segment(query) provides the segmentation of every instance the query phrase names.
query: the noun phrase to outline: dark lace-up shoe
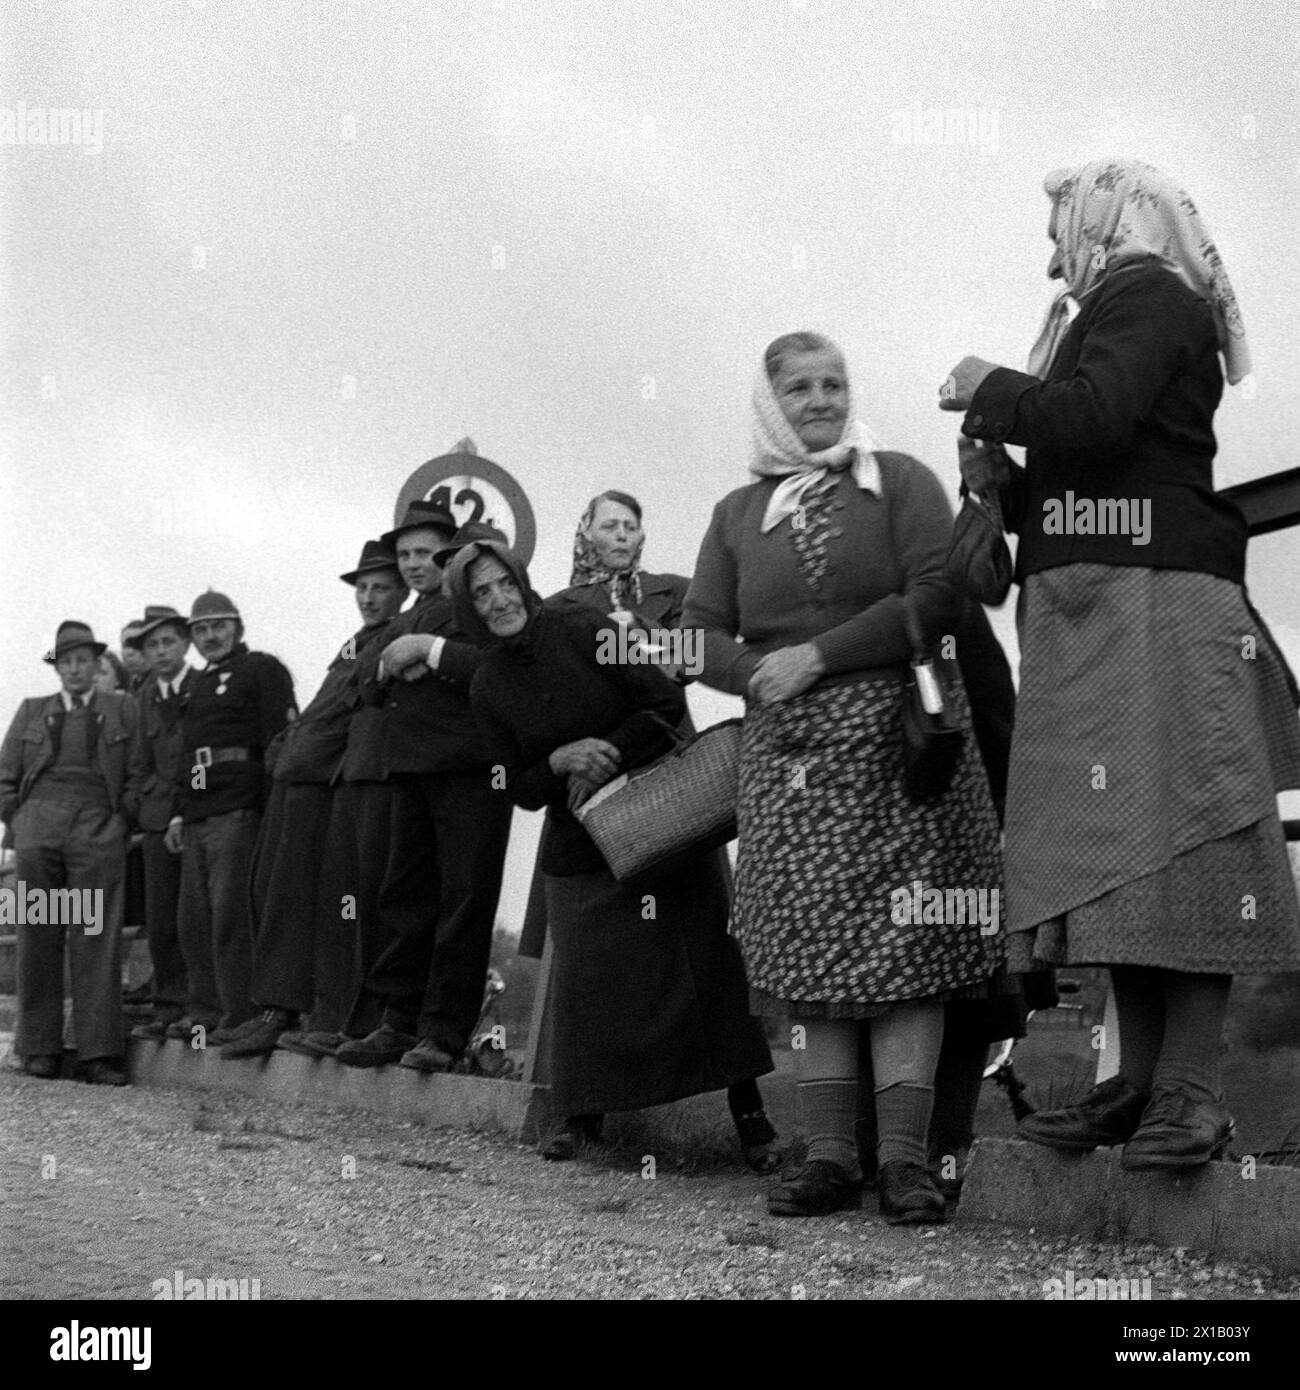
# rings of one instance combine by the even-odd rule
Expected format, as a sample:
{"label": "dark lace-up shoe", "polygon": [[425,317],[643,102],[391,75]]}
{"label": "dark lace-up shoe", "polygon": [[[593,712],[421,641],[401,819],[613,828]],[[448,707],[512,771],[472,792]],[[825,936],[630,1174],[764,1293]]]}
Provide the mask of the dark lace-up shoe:
{"label": "dark lace-up shoe", "polygon": [[354,1067],[376,1067],[399,1062],[405,1053],[413,1049],[418,1041],[415,1036],[396,1030],[385,1023],[364,1038],[350,1041],[340,1046],[334,1056],[342,1064]]}
{"label": "dark lace-up shoe", "polygon": [[835,1163],[824,1160],[810,1160],[792,1178],[771,1189],[768,1194],[768,1209],[770,1214],[778,1216],[815,1216],[860,1207],[862,1182]]}
{"label": "dark lace-up shoe", "polygon": [[1077,1103],[1057,1110],[1038,1112],[1023,1119],[1017,1128],[1019,1137],[1047,1146],[1070,1152],[1086,1152],[1101,1146],[1111,1146],[1126,1142],[1137,1129],[1150,1097],[1138,1091],[1121,1077],[1115,1076],[1094,1087]]}
{"label": "dark lace-up shoe", "polygon": [[890,1224],[919,1224],[943,1222],[946,1218],[946,1203],[925,1165],[911,1160],[890,1160],[880,1166],[878,1178],[880,1212]]}
{"label": "dark lace-up shoe", "polygon": [[1233,1120],[1222,1103],[1171,1087],[1159,1087],[1142,1115],[1140,1125],[1122,1151],[1121,1164],[1126,1171],[1194,1168],[1223,1156],[1235,1132]]}
{"label": "dark lace-up shoe", "polygon": [[280,1036],[294,1025],[297,1017],[292,1011],[276,1008],[268,1008],[253,1022],[240,1027],[222,1049],[223,1060],[233,1060],[268,1055],[274,1051]]}

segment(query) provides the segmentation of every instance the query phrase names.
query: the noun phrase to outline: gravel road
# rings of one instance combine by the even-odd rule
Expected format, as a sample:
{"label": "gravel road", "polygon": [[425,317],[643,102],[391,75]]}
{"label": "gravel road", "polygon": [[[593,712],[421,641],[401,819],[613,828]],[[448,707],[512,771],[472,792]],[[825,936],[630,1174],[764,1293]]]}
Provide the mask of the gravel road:
{"label": "gravel road", "polygon": [[1042,1299],[1044,1281],[1065,1276],[1152,1279],[1152,1298],[1297,1298],[1300,1279],[1219,1264],[1179,1252],[1080,1244],[956,1221],[944,1228],[898,1229],[882,1223],[869,1196],[862,1213],[843,1220],[779,1221],[765,1215],[762,1181],[737,1167],[701,1166],[660,1154],[650,1178],[639,1154],[607,1151],[592,1160],[554,1166],[504,1139],[383,1121],[356,1113],[184,1092],[41,1081],[3,1070],[0,1086],[0,1297],[152,1299],[155,1279],[258,1279],[260,1298],[897,1299],[957,1298]]}

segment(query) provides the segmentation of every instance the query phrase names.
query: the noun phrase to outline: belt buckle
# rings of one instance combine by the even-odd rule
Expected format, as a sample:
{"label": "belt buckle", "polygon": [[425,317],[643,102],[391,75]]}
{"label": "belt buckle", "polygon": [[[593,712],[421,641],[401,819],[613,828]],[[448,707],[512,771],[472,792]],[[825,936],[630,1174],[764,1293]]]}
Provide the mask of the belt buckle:
{"label": "belt buckle", "polygon": [[206,767],[211,766],[213,762],[212,750],[211,746],[202,746],[195,749],[196,763],[197,766]]}

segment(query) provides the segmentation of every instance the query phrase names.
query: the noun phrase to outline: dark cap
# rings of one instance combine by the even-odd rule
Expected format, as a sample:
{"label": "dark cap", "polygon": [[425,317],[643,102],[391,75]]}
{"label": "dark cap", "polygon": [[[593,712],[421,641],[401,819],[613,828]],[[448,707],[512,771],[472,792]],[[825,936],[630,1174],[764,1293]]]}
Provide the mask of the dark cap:
{"label": "dark cap", "polygon": [[497,528],[485,522],[469,522],[457,530],[447,546],[435,552],[434,559],[439,568],[444,568],[460,549],[473,542],[484,541],[492,541],[504,545],[508,544],[505,535]]}
{"label": "dark cap", "polygon": [[361,574],[390,568],[397,569],[396,555],[391,545],[387,545],[384,541],[371,539],[364,543],[360,559],[354,570],[340,575],[341,580],[351,585],[355,585]]}
{"label": "dark cap", "polygon": [[195,599],[188,621],[190,627],[201,621],[228,619],[242,621],[241,616],[230,598],[217,591],[209,589]]}
{"label": "dark cap", "polygon": [[54,646],[42,659],[49,664],[55,664],[59,658],[69,651],[79,647],[90,647],[97,658],[107,650],[107,644],[95,640],[92,630],[88,624],[75,620],[66,620],[59,625]]}
{"label": "dark cap", "polygon": [[382,543],[393,549],[399,536],[407,531],[426,527],[437,529],[451,536],[457,529],[455,519],[447,509],[430,501],[416,500],[409,504],[406,512],[397,527],[381,536]]}

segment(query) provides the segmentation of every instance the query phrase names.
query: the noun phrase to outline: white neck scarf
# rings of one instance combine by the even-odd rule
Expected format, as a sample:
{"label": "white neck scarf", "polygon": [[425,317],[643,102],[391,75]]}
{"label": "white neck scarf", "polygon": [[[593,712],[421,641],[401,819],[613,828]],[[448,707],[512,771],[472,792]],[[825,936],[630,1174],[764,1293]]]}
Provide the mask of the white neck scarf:
{"label": "white neck scarf", "polygon": [[880,469],[874,454],[881,446],[875,436],[855,415],[853,395],[849,394],[848,422],[838,443],[813,453],[807,450],[782,412],[764,367],[760,367],[752,395],[751,432],[753,455],[749,470],[757,476],[782,478],[769,500],[760,528],[765,534],[798,509],[805,492],[823,479],[827,473],[852,469],[857,486],[879,493],[881,489]]}

